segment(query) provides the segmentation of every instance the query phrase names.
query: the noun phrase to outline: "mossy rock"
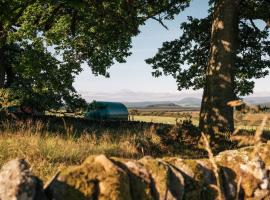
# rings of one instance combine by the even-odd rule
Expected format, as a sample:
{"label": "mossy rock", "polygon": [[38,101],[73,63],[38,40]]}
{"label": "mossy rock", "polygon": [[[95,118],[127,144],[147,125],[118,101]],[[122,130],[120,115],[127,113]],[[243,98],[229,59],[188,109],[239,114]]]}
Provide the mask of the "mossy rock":
{"label": "mossy rock", "polygon": [[[221,184],[221,188],[217,188],[217,183],[212,164],[208,159],[200,159],[196,160],[188,159],[182,159],[175,157],[169,157],[161,159],[157,159],[150,157],[145,157],[137,161],[136,160],[116,158],[108,158],[103,155],[89,157],[81,166],[69,167],[61,171],[46,189],[47,194],[55,200],[65,199],[66,200],[82,200],[86,199],[99,200],[111,199],[116,200],[157,200],[164,199],[168,200],[197,199],[212,200],[218,198],[218,192],[222,191],[221,195],[228,199],[235,199],[237,194],[237,185],[241,177],[240,194],[240,198],[252,198],[256,197],[256,193],[269,196],[269,194],[263,194],[264,190],[268,191],[269,185],[262,187],[262,182],[269,179],[269,174],[265,171],[269,169],[270,159],[270,143],[258,146],[258,156],[259,160],[254,160],[252,147],[244,148],[238,150],[226,151],[219,154],[214,160],[219,169],[219,179]],[[259,161],[263,165],[256,165]]]}
{"label": "mossy rock", "polygon": [[69,167],[61,171],[52,182],[51,182],[46,190],[55,200],[87,200],[91,199],[108,200],[131,200],[130,191],[130,185],[128,176],[125,171],[116,165],[109,159],[103,155],[99,156],[92,156],[86,159],[82,165],[73,167]]}
{"label": "mossy rock", "polygon": [[142,164],[135,160],[122,159],[118,158],[113,158],[114,162],[116,162],[120,167],[126,171],[129,177],[130,183],[130,188],[132,199],[137,200],[137,199],[144,200],[154,200],[155,195],[154,190],[152,187],[152,181],[151,176],[146,169],[143,164]]}
{"label": "mossy rock", "polygon": [[142,163],[147,170],[151,175],[152,180],[153,184],[152,189],[153,187],[155,199],[160,199],[175,200],[182,199],[184,194],[184,179],[181,173],[172,167],[172,166],[165,162],[159,159],[155,159],[151,157],[145,157],[141,159],[140,158],[139,162]]}
{"label": "mossy rock", "polygon": [[182,199],[187,199],[198,200],[202,199],[207,200],[212,200],[217,198],[218,197],[218,193],[217,189],[214,185],[216,184],[216,180],[214,175],[213,172],[211,163],[206,159],[196,160],[192,160],[168,157],[169,158],[163,158],[164,162],[165,161],[176,168],[179,172],[181,172],[184,178],[185,189],[184,198]]}

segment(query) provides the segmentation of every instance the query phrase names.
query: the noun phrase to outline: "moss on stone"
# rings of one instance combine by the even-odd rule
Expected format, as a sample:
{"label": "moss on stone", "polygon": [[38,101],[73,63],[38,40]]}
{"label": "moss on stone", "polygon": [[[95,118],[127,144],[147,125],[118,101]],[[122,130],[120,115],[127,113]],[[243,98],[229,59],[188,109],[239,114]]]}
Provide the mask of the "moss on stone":
{"label": "moss on stone", "polygon": [[153,192],[154,190],[154,196],[159,199],[165,199],[165,197],[168,187],[168,170],[169,170],[168,166],[167,166],[151,157],[145,157],[138,161],[141,163],[142,163],[147,170],[151,175],[153,187],[154,187]]}
{"label": "moss on stone", "polygon": [[[120,200],[135,200],[140,199],[144,200],[161,199],[191,199],[198,200],[202,199],[207,200],[217,199],[218,195],[218,190],[215,176],[214,176],[212,163],[208,159],[188,160],[173,157],[171,158],[155,159],[151,157],[145,157],[137,161],[128,159],[114,158],[109,159],[104,156],[91,156],[85,160],[85,162],[79,166],[69,167],[61,171],[54,181],[50,184],[49,189],[55,200],[66,199],[66,200],[89,199],[95,199],[103,200],[107,199]],[[265,170],[264,165],[254,165],[252,164],[253,152],[253,148],[249,147],[238,150],[224,152],[215,157],[215,161],[220,170],[219,176],[224,194],[231,199],[236,198],[237,184],[242,178],[241,189],[241,194],[245,195],[245,198],[253,198],[261,183],[261,178],[256,179],[258,173],[254,173],[253,166],[258,170]],[[259,156],[263,159],[259,161],[266,165],[266,169],[270,167],[270,143],[257,145]]]}
{"label": "moss on stone", "polygon": [[[151,157],[145,157],[141,159],[140,158],[139,162],[142,163],[147,170],[151,175],[153,184],[154,192],[156,193],[155,198],[158,199],[181,199],[183,195],[184,191],[184,179],[181,174],[175,174],[178,172],[174,172],[168,164],[163,161],[159,159],[155,159]],[[174,188],[177,186],[178,190]]]}
{"label": "moss on stone", "polygon": [[120,167],[126,171],[129,177],[130,183],[130,190],[132,198],[134,200],[138,199],[143,200],[155,200],[154,195],[155,195],[151,187],[151,177],[144,166],[140,163],[138,161],[125,159],[117,158],[113,158],[114,162],[116,162]]}
{"label": "moss on stone", "polygon": [[[92,156],[86,159],[82,165],[75,167],[69,167],[61,171],[56,180],[51,183],[50,190],[55,196],[60,198],[54,198],[57,200],[63,199],[68,200],[87,199],[97,199],[101,200],[105,199],[120,200],[131,200],[129,183],[129,179],[125,171],[116,165],[107,158],[102,155],[100,156]],[[57,194],[61,194],[61,196]]]}

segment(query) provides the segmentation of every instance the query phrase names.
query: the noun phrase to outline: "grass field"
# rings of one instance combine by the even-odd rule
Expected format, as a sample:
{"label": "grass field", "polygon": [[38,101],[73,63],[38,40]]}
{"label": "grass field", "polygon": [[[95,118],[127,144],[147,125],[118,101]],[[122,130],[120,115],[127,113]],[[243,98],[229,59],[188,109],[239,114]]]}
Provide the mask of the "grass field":
{"label": "grass field", "polygon": [[[172,125],[176,124],[176,122],[180,120],[184,120],[185,118],[174,117],[164,116],[145,116],[137,115],[135,116],[131,119],[135,121],[150,122],[157,123],[172,124]],[[194,119],[192,119],[192,121],[194,125],[198,125],[198,120]]]}
{"label": "grass field", "polygon": [[[200,135],[196,127],[190,124],[180,124],[176,126],[150,123],[132,122],[98,122],[90,121],[78,118],[45,116],[37,119],[27,118],[21,118],[14,120],[0,120],[0,167],[9,160],[16,158],[25,158],[32,166],[34,173],[46,181],[60,169],[65,166],[79,164],[87,157],[91,155],[102,154],[126,158],[140,158],[147,155],[155,157],[172,156],[176,156],[184,158],[192,158],[205,157],[206,153],[199,145]],[[236,148],[234,144],[224,140],[221,144],[213,149],[216,152],[226,149]]]}
{"label": "grass field", "polygon": [[[153,135],[149,136],[146,135],[151,133],[146,130],[139,136],[131,131],[122,129],[119,129],[119,133],[116,134],[114,130],[106,130],[105,128],[101,130],[94,130],[90,132],[86,130],[83,132],[77,132],[73,127],[66,127],[62,124],[63,127],[59,127],[59,131],[54,131],[50,130],[41,122],[24,121],[22,124],[18,122],[15,124],[8,122],[1,124],[0,145],[0,165],[2,165],[9,160],[17,157],[26,159],[30,163],[34,170],[34,172],[45,180],[52,176],[59,169],[64,166],[72,165],[81,163],[87,156],[97,154],[105,154],[109,156],[115,156],[131,158],[143,157],[143,152],[136,145],[141,141],[145,139],[145,145],[149,140],[149,144],[154,155],[154,146],[151,142]],[[155,145],[159,145],[157,140]]]}
{"label": "grass field", "polygon": [[[235,117],[235,126],[247,130],[255,130],[260,124],[264,116],[268,116],[270,119],[270,113],[249,113],[251,114],[246,114],[241,116],[237,115]],[[171,124],[174,125],[179,121],[187,119],[187,117],[180,116],[176,116],[172,115],[173,116],[167,116],[168,114],[166,116],[148,115],[135,115],[130,117],[131,120],[134,121],[150,122],[157,123]],[[193,124],[197,126],[199,123],[199,113],[197,112],[190,112],[185,114],[191,116],[191,120]],[[266,130],[270,130],[270,123],[269,120],[264,128]]]}
{"label": "grass field", "polygon": [[[205,157],[206,153],[200,145],[200,133],[195,125],[197,121],[176,123],[176,117],[158,116],[134,116],[134,121],[115,122],[105,121],[89,121],[81,118],[49,116],[42,116],[37,118],[21,117],[14,119],[9,118],[0,120],[0,167],[9,160],[16,158],[25,158],[32,166],[34,173],[46,181],[60,169],[65,166],[79,164],[87,157],[91,155],[102,154],[126,158],[140,158],[147,155],[155,157],[176,156],[183,158],[198,158]],[[218,140],[211,144],[214,153],[229,149],[239,148],[238,143],[227,138],[221,135]],[[242,126],[251,127],[255,127],[264,115],[248,115],[243,118]],[[252,137],[254,131],[244,133],[238,133],[242,136]],[[265,133],[266,138],[269,138],[269,133]],[[182,121],[188,117],[183,117]],[[180,117],[177,121],[180,122]]]}

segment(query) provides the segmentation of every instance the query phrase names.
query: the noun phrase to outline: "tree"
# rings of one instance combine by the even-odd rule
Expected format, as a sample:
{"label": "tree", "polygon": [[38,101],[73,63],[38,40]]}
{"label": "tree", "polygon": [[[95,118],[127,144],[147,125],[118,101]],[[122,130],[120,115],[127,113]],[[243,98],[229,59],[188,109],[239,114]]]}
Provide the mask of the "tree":
{"label": "tree", "polygon": [[[41,111],[52,109],[58,109],[64,105],[69,108],[85,108],[85,101],[78,96],[72,85],[74,81],[74,75],[79,73],[81,70],[79,64],[70,60],[67,62],[61,62],[54,57],[43,47],[42,43],[36,43],[38,42],[30,45],[26,44],[22,47],[17,45],[9,46],[10,51],[12,51],[12,59],[6,60],[6,64],[12,71],[11,75],[8,76],[6,83],[6,87],[14,92],[13,97],[19,100],[19,104],[34,108]],[[10,56],[6,56],[7,59]]]}
{"label": "tree", "polygon": [[74,80],[74,76],[81,71],[81,64],[86,62],[94,74],[108,76],[107,69],[116,62],[125,62],[125,58],[130,55],[131,39],[139,33],[139,26],[144,24],[147,19],[151,18],[156,20],[163,24],[162,19],[171,19],[176,14],[188,6],[189,0],[164,0],[160,1],[126,0],[106,0],[98,1],[76,0],[0,0],[0,88],[11,88],[19,94],[26,101],[39,104],[45,100],[44,106],[60,105],[64,102],[69,101],[75,104],[71,97],[77,97],[75,89],[71,86]]}
{"label": "tree", "polygon": [[[269,17],[270,1],[230,0],[217,0],[210,2],[209,16],[203,19],[188,18],[188,22],[183,23],[181,26],[183,33],[180,38],[170,42],[165,42],[162,47],[154,57],[146,60],[147,63],[152,65],[154,70],[153,75],[158,77],[163,74],[167,75],[171,75],[176,79],[179,90],[184,89],[204,89],[200,115],[200,127],[201,131],[212,134],[219,131],[224,132],[232,132],[234,128],[233,121],[233,109],[226,104],[230,101],[251,93],[254,86],[253,78],[258,78],[265,77],[269,72],[270,63]],[[260,22],[260,27],[256,26]],[[262,20],[256,22],[253,20]],[[262,25],[262,21],[266,22]]]}

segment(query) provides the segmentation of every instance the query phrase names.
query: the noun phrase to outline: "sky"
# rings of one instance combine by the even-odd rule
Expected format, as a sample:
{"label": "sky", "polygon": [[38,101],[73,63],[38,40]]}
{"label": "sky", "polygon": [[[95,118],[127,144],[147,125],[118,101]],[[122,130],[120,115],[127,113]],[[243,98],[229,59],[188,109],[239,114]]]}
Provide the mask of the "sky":
{"label": "sky", "polygon": [[[153,71],[150,65],[145,64],[145,59],[153,57],[157,53],[158,48],[162,47],[163,42],[172,40],[177,38],[181,35],[180,24],[186,20],[188,15],[189,16],[200,18],[207,16],[208,0],[193,0],[190,7],[180,14],[173,20],[164,22],[169,29],[167,30],[154,20],[147,21],[145,25],[140,27],[141,34],[133,38],[132,42],[133,48],[131,49],[132,55],[126,59],[128,61],[123,64],[115,63],[109,70],[110,78],[106,78],[101,76],[93,76],[88,66],[83,65],[83,72],[77,76],[74,85],[77,91],[88,101],[96,100],[113,101],[143,101],[176,100],[187,97],[200,97],[203,91],[196,91],[190,90],[178,91],[176,81],[170,76],[164,76],[156,78],[152,76],[151,72]],[[254,96],[263,96],[270,95],[269,84],[270,86],[270,77],[269,77],[255,81],[255,85]]]}

